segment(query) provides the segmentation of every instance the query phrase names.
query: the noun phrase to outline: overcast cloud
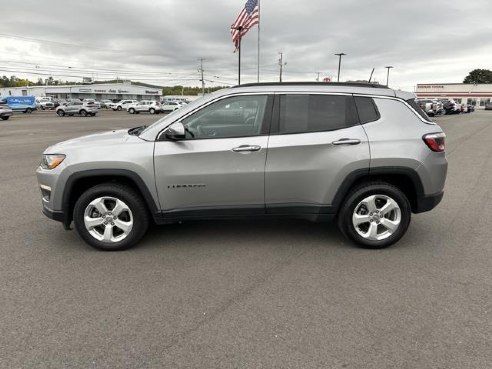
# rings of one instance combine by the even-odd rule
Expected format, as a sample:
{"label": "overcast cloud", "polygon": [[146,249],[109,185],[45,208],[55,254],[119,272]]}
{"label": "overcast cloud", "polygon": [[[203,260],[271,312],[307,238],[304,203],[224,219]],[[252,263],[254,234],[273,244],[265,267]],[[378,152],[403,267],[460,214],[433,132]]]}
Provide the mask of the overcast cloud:
{"label": "overcast cloud", "polygon": [[[198,58],[204,57],[205,77],[209,86],[235,82],[237,75],[237,59],[228,30],[246,0],[118,0],[110,1],[22,0],[3,7],[0,29],[0,75],[26,76],[34,71],[44,78],[51,74],[56,79],[80,81],[80,75],[93,76],[99,79],[130,78],[161,85],[198,85]],[[372,69],[376,67],[375,80],[386,83],[386,65],[393,65],[390,85],[411,91],[418,82],[461,82],[470,70],[477,68],[492,69],[492,5],[486,0],[455,1],[449,0],[346,0],[342,1],[312,0],[302,2],[291,0],[262,0],[262,81],[278,80],[278,52],[282,50],[286,63],[285,80],[315,80],[317,71],[322,75],[336,77],[338,64],[337,52],[346,52],[342,65],[342,80],[367,79]],[[243,42],[243,81],[256,82],[256,28],[246,36]]]}

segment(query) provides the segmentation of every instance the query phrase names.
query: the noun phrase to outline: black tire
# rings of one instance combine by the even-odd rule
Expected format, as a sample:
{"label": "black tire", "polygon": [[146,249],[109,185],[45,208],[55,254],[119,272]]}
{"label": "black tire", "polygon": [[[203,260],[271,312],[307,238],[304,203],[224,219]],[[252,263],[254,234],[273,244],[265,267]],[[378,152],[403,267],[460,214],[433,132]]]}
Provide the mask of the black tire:
{"label": "black tire", "polygon": [[65,112],[62,110],[58,110],[57,113],[57,115],[61,117],[65,116]]}
{"label": "black tire", "polygon": [[119,111],[123,110],[122,109],[122,106],[118,106],[117,109]]}
{"label": "black tire", "polygon": [[9,119],[11,117],[9,116],[4,116],[0,118],[5,121]]}
{"label": "black tire", "polygon": [[79,113],[80,116],[85,117],[87,116],[87,111],[83,110],[82,109]]}
{"label": "black tire", "polygon": [[154,108],[151,108],[149,111],[150,114],[154,115],[156,111],[155,110]]}
{"label": "black tire", "polygon": [[131,114],[135,114],[135,112],[136,112],[134,108],[131,108],[127,111]]}
{"label": "black tire", "polygon": [[[134,190],[130,187],[112,183],[108,183],[98,185],[87,190],[79,197],[75,205],[73,216],[75,228],[82,239],[91,246],[97,249],[105,251],[117,251],[126,250],[132,247],[142,239],[146,232],[149,226],[150,220],[147,208],[141,196]],[[84,221],[84,216],[86,208],[91,202],[100,197],[112,197],[120,200],[127,204],[133,215],[133,227],[127,237],[120,241],[108,243],[99,240],[92,236],[86,228]]]}
{"label": "black tire", "polygon": [[26,113],[31,114],[32,113],[32,109],[31,108],[27,108],[26,111]]}
{"label": "black tire", "polygon": [[[411,207],[408,199],[404,193],[398,188],[390,184],[383,182],[371,182],[356,187],[350,191],[340,209],[338,216],[338,226],[341,232],[360,247],[371,249],[380,249],[390,246],[400,240],[406,232],[410,223],[411,217]],[[353,224],[352,219],[355,209],[362,200],[372,195],[381,195],[386,196],[396,201],[400,209],[401,215],[400,224],[393,234],[382,240],[369,240],[363,237],[358,233]]]}

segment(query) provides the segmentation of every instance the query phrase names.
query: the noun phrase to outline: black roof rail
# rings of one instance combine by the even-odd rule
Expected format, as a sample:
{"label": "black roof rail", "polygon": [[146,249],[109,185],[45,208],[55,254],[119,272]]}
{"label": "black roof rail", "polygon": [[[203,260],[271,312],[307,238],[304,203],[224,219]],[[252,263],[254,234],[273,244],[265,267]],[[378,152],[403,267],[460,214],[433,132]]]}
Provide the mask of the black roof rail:
{"label": "black roof rail", "polygon": [[262,83],[252,83],[237,85],[231,88],[249,87],[282,86],[330,86],[337,87],[335,86],[348,87],[356,87],[379,88],[388,89],[389,87],[382,85],[373,83],[357,82],[266,82]]}

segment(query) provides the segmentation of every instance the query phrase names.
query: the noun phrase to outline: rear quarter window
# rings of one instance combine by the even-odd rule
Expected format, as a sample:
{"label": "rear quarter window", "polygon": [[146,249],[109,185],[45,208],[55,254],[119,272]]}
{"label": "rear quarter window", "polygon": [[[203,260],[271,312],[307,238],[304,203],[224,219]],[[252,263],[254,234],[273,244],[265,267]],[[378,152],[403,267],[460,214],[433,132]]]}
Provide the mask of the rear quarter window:
{"label": "rear quarter window", "polygon": [[360,123],[363,124],[376,121],[380,119],[380,114],[375,103],[373,99],[369,97],[355,97],[355,101],[359,117]]}
{"label": "rear quarter window", "polygon": [[415,99],[410,99],[405,101],[417,112],[417,114],[425,120],[431,122],[430,118],[417,102]]}

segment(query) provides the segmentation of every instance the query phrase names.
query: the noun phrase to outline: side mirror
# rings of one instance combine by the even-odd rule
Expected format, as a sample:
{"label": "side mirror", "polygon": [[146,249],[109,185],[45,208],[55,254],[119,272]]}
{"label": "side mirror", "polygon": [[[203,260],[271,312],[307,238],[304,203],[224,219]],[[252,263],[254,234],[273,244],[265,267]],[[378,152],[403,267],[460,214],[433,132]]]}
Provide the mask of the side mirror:
{"label": "side mirror", "polygon": [[182,140],[186,138],[186,131],[184,126],[182,122],[178,122],[171,124],[164,132],[165,137],[170,140]]}

